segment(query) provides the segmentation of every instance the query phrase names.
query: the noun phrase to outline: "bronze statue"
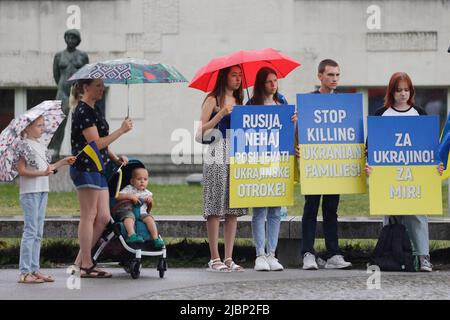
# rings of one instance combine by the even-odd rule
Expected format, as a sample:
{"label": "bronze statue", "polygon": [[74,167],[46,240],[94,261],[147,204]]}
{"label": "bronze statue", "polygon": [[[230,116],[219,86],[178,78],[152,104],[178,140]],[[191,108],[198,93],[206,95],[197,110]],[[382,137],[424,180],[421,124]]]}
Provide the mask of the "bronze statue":
{"label": "bronze statue", "polygon": [[[88,54],[75,48],[80,44],[81,40],[80,32],[75,29],[65,31],[64,38],[68,48],[55,54],[53,65],[53,73],[56,84],[57,82],[58,89],[56,97],[56,100],[62,100],[62,107],[64,114],[69,115],[69,104],[68,104],[70,93],[72,83],[67,81],[70,76],[71,76],[83,66],[89,62]],[[67,120],[67,117],[61,124],[48,147],[54,151],[54,156],[58,157],[64,136],[64,132]]]}

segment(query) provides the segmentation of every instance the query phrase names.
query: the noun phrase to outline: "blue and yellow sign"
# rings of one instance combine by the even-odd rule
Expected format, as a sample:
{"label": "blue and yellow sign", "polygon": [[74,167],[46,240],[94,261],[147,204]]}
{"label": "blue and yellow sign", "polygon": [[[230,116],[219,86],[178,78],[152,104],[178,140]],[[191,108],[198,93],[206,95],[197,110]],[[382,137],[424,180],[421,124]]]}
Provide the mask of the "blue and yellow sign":
{"label": "blue and yellow sign", "polygon": [[293,206],[294,158],[294,123],[290,120],[296,108],[292,105],[266,106],[253,106],[236,106],[231,115],[230,154],[230,184],[229,188],[230,208],[284,206]]}
{"label": "blue and yellow sign", "polygon": [[366,193],[366,183],[364,170],[365,158],[362,99],[362,94],[298,94],[297,99],[299,118],[298,132],[300,148],[300,181],[302,194],[341,194]]}
{"label": "blue and yellow sign", "polygon": [[437,168],[438,163],[437,152],[439,141],[439,116],[377,116],[368,118],[368,163],[373,170],[369,178],[370,215],[442,215],[442,207],[441,178],[438,173]]}

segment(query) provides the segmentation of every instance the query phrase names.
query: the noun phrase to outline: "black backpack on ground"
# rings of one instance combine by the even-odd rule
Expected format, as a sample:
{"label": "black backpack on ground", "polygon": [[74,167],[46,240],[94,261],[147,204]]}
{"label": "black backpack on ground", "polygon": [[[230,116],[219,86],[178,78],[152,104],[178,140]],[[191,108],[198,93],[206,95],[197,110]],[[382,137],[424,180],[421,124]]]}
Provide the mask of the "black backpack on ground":
{"label": "black backpack on ground", "polygon": [[372,256],[370,264],[378,266],[381,271],[401,271],[412,272],[416,271],[415,266],[411,243],[408,233],[405,226],[397,222],[396,218],[391,216],[389,220],[389,224],[382,228],[380,235]]}

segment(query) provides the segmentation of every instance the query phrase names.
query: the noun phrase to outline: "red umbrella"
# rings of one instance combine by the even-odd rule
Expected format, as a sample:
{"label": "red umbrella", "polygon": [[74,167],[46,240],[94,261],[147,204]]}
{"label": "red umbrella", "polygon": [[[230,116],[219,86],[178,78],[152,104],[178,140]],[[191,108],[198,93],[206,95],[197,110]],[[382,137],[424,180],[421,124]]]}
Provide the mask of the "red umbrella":
{"label": "red umbrella", "polygon": [[206,65],[200,69],[189,84],[189,87],[198,89],[203,91],[208,92],[213,90],[216,82],[219,70],[228,67],[235,65],[240,65],[243,72],[243,88],[251,87],[254,84],[257,72],[262,67],[269,67],[275,70],[277,73],[278,78],[283,78],[301,64],[287,55],[270,48],[265,49],[257,50],[243,50],[224,56],[218,57],[213,59]]}

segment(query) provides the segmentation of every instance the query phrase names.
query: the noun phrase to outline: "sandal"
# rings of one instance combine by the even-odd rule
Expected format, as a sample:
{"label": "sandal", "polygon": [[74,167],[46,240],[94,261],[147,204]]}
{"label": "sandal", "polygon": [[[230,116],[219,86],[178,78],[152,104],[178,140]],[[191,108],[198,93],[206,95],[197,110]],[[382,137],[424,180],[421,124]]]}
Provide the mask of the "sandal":
{"label": "sandal", "polygon": [[79,276],[81,272],[80,267],[78,265],[74,264],[70,266],[69,266],[67,270],[67,273],[70,273],[72,275],[77,275]]}
{"label": "sandal", "polygon": [[52,279],[54,278],[48,275],[45,275],[39,272],[33,272],[32,275],[38,279],[42,279],[45,282],[53,282],[56,280]]}
{"label": "sandal", "polygon": [[212,272],[230,272],[229,268],[222,262],[220,258],[215,258],[217,259],[213,259],[208,262],[208,268],[205,270]]}
{"label": "sandal", "polygon": [[26,274],[21,274],[19,279],[18,283],[31,284],[44,283],[44,280],[36,277],[31,273],[24,273]]}
{"label": "sandal", "polygon": [[[244,270],[244,268],[239,265],[236,264],[232,259],[233,258],[226,258],[224,261],[224,263],[230,271],[235,272],[243,272]],[[232,261],[229,264],[225,262],[228,261]]]}
{"label": "sandal", "polygon": [[85,272],[83,273],[81,273],[80,277],[83,278],[111,278],[112,276],[112,274],[105,271],[101,271],[96,269],[96,265],[94,263],[90,268],[86,268],[80,267],[80,270]]}

